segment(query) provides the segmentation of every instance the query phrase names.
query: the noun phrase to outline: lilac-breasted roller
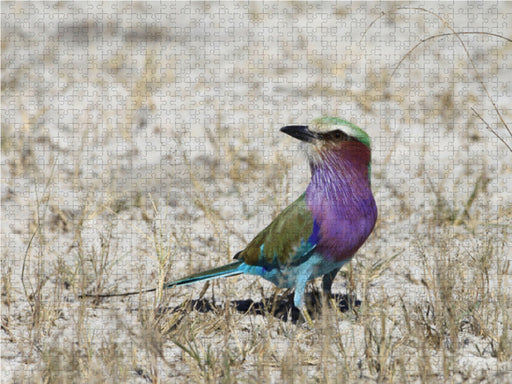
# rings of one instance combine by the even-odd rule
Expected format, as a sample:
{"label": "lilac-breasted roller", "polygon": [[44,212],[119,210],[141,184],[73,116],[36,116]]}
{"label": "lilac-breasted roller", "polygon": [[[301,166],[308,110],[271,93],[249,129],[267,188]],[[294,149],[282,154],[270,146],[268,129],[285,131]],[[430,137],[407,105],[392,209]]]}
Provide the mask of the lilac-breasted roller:
{"label": "lilac-breasted roller", "polygon": [[258,275],[282,288],[295,288],[294,303],[309,323],[311,320],[306,310],[304,297],[306,282],[323,275],[322,290],[330,295],[333,281],[340,268],[351,259],[373,230],[377,217],[377,209],[371,189],[371,158],[370,139],[366,132],[348,121],[333,117],[324,117],[313,121],[310,126],[294,125],[282,127],[281,131],[305,143],[307,156],[311,171],[311,180],[304,193],[284,210],[241,251],[236,254],[232,263],[164,284],[164,289],[222,277],[243,274]]}

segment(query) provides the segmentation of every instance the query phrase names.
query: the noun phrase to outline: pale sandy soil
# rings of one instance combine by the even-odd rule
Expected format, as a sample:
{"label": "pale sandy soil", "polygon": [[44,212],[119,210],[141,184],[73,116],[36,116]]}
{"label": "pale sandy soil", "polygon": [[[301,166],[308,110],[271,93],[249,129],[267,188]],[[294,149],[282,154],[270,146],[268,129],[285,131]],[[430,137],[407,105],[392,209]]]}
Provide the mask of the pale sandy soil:
{"label": "pale sandy soil", "polygon": [[[441,36],[425,42],[405,58],[407,52],[426,37],[452,33],[446,22],[459,32],[478,31],[512,37],[512,3],[427,3],[424,11],[409,3],[176,3],[2,3],[1,269],[2,281],[1,381],[6,383],[45,382],[444,382],[512,382],[512,246],[512,152],[485,127],[472,108],[512,147],[512,140],[486,93],[486,88],[508,126],[512,128],[512,44],[497,36],[460,34],[478,74],[456,36]],[[79,300],[80,292],[116,292],[156,286],[159,280],[175,278],[227,261],[306,188],[310,172],[297,143],[279,132],[281,125],[306,123],[322,115],[340,116],[364,128],[373,139],[372,184],[380,215],[376,230],[345,272],[337,277],[333,289],[338,298],[358,298],[350,309],[346,301],[317,315],[315,330],[284,315],[291,307],[278,299],[276,314],[254,309],[275,298],[273,285],[255,277],[238,277],[216,282],[203,291],[204,284],[149,295],[99,300]],[[201,298],[196,309],[180,305]]]}

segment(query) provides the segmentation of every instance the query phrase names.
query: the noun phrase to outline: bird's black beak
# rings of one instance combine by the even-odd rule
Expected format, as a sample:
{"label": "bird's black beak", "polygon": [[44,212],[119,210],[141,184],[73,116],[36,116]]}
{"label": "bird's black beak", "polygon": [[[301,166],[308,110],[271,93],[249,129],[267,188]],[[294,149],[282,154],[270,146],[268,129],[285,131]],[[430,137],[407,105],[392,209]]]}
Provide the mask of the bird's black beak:
{"label": "bird's black beak", "polygon": [[291,126],[286,126],[281,128],[280,131],[285,133],[293,137],[302,141],[310,143],[311,142],[315,139],[317,138],[317,134],[309,130],[308,126],[296,125],[289,125]]}

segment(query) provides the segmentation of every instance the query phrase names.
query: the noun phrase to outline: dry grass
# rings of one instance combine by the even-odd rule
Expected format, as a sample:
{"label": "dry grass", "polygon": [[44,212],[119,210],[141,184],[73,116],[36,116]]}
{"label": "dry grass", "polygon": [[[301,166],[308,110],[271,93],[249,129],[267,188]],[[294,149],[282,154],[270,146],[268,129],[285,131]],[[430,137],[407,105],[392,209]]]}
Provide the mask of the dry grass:
{"label": "dry grass", "polygon": [[[8,66],[16,59],[10,39],[2,37],[2,110],[18,114],[2,114],[2,228],[1,292],[2,296],[2,370],[12,383],[132,382],[285,383],[365,383],[512,382],[512,299],[510,258],[512,229],[510,152],[486,130],[481,118],[508,144],[512,140],[502,122],[511,119],[507,110],[499,120],[487,95],[478,88],[480,80],[490,88],[495,75],[510,85],[510,69],[503,64],[511,45],[500,45],[502,52],[474,40],[479,50],[495,54],[505,69],[475,73],[461,52],[454,67],[416,81],[414,63],[430,57],[415,50],[389,61],[410,68],[393,71],[378,61],[378,55],[363,56],[372,68],[363,77],[364,87],[350,88],[341,95],[339,83],[328,82],[293,83],[295,69],[285,65],[305,57],[308,68],[316,68],[328,79],[341,79],[354,68],[351,59],[320,55],[300,39],[283,48],[282,58],[251,51],[249,65],[234,63],[231,84],[247,84],[249,88],[219,96],[222,70],[210,68],[205,54],[189,41],[172,43],[177,56],[159,55],[152,45],[133,55],[139,41],[159,40],[168,33],[153,26],[132,31],[111,56],[93,56],[87,73],[62,71],[66,87],[48,90],[48,97],[85,84],[110,95],[110,86],[126,95],[112,115],[109,105],[89,102],[68,121],[61,115],[58,128],[52,125],[56,106],[32,95],[24,76],[45,83],[34,64]],[[381,215],[374,233],[353,262],[335,279],[335,304],[323,302],[314,281],[308,288],[308,302],[316,324],[313,329],[304,326],[288,294],[257,278],[243,276],[186,288],[162,290],[164,281],[225,262],[301,192],[308,180],[307,165],[288,148],[295,144],[278,135],[275,128],[298,116],[284,104],[275,105],[259,87],[282,76],[290,80],[293,103],[323,101],[327,111],[350,100],[368,119],[374,139],[373,186]],[[407,17],[425,21],[421,12],[406,16],[391,2],[385,15],[374,14],[368,19],[388,23],[379,30],[405,24]],[[180,89],[180,60],[197,59],[201,74],[187,90]],[[79,294],[118,292],[157,286],[155,293],[124,298],[78,299]],[[268,17],[255,3],[250,5],[249,25],[255,28]],[[165,99],[188,105],[182,119],[180,106],[174,108],[171,120],[165,120]],[[442,62],[445,44],[433,38],[429,52]],[[338,8],[332,16],[345,21],[355,9]],[[66,60],[43,48],[42,60]],[[298,17],[308,17],[300,4],[291,4]],[[95,23],[80,25],[91,37]],[[372,44],[370,27],[361,44]],[[478,65],[486,65],[485,55],[474,59]],[[410,84],[395,79],[400,70]],[[248,99],[239,102],[237,92],[246,92]],[[161,108],[160,124],[151,121]],[[475,116],[468,105],[485,112]],[[265,115],[265,108],[275,109],[277,114]]]}

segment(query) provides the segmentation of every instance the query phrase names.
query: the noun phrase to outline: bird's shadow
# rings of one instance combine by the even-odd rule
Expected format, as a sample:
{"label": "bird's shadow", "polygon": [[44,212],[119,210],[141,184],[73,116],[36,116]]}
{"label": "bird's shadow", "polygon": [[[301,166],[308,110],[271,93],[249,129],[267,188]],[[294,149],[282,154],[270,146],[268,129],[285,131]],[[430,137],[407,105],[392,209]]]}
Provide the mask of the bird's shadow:
{"label": "bird's shadow", "polygon": [[[290,321],[294,324],[303,320],[299,309],[294,306],[293,293],[288,295],[275,298],[270,298],[257,302],[250,299],[246,300],[234,300],[227,303],[234,309],[241,313],[248,313],[254,315],[265,315],[269,314],[282,321],[286,322]],[[321,312],[324,301],[328,305],[335,304],[338,310],[342,313],[348,312],[353,308],[361,306],[361,301],[350,295],[334,294],[331,296],[332,300],[325,300],[320,293],[315,292],[306,294],[307,309],[313,319],[318,317]],[[223,307],[213,301],[205,299],[196,299],[174,308],[161,308],[161,312],[192,311],[196,311],[204,313],[213,312],[222,312]]]}

